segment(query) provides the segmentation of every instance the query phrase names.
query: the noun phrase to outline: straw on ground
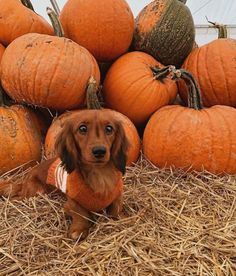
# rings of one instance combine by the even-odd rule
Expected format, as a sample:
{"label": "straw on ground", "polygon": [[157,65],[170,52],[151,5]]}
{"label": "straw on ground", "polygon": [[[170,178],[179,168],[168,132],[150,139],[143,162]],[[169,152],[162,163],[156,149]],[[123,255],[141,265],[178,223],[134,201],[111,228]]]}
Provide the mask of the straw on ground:
{"label": "straw on ground", "polygon": [[157,169],[142,158],[136,166],[128,168],[125,180],[124,207],[124,213],[119,220],[108,219],[104,214],[98,214],[94,216],[94,225],[91,229],[89,237],[84,242],[75,242],[67,237],[69,222],[62,209],[64,197],[56,193],[36,197],[22,201],[11,201],[7,199],[0,199],[0,275],[122,275],[126,276],[131,275],[228,275],[236,275],[236,178],[231,176],[217,177],[207,173],[195,174],[188,174]]}

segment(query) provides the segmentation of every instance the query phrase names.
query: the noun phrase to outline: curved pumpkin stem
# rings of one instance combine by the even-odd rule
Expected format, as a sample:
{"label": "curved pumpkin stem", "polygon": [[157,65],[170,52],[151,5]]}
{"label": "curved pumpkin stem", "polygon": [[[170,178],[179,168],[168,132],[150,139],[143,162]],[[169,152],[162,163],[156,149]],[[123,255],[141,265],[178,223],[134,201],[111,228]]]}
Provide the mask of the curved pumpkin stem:
{"label": "curved pumpkin stem", "polygon": [[32,4],[30,0],[21,0],[21,3],[26,7],[33,11],[35,11]]}
{"label": "curved pumpkin stem", "polygon": [[167,75],[169,75],[170,70],[170,66],[166,66],[160,69],[159,67],[155,67],[151,66],[150,69],[152,70],[154,77],[154,79],[161,81],[165,79]]}
{"label": "curved pumpkin stem", "polygon": [[89,79],[88,84],[86,91],[86,98],[87,108],[90,109],[100,109],[102,108],[97,96],[97,90],[96,81],[94,77],[92,75]]}
{"label": "curved pumpkin stem", "polygon": [[55,12],[58,17],[60,13],[60,10],[58,4],[56,0],[50,0],[50,1]]}
{"label": "curved pumpkin stem", "polygon": [[57,14],[50,8],[48,6],[46,10],[51,22],[54,29],[55,35],[59,37],[64,37],[64,31],[60,21],[59,20]]}
{"label": "curved pumpkin stem", "polygon": [[226,25],[217,23],[215,22],[209,21],[207,17],[206,18],[208,22],[209,23],[213,26],[210,27],[217,28],[218,30],[218,38],[226,38],[228,37],[227,33],[227,29]]}
{"label": "curved pumpkin stem", "polygon": [[227,28],[226,25],[220,25],[219,28],[218,38],[227,38],[228,36],[227,32]]}
{"label": "curved pumpkin stem", "polygon": [[176,80],[183,79],[185,82],[188,88],[188,107],[196,110],[200,110],[203,109],[203,105],[202,102],[200,89],[196,81],[192,75],[192,74],[187,71],[183,69],[177,69],[173,66],[171,66],[170,65],[169,70],[172,75],[172,79]]}

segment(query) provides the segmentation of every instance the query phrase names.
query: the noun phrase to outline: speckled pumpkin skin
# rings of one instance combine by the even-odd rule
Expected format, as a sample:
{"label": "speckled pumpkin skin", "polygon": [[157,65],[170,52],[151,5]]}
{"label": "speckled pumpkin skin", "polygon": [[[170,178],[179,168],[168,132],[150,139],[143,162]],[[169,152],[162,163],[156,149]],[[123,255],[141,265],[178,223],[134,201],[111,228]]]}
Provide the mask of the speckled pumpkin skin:
{"label": "speckled pumpkin skin", "polygon": [[32,160],[33,161],[40,161],[41,157],[41,139],[42,139],[39,128],[35,124],[35,119],[32,115],[32,111],[25,107],[18,105],[14,105],[10,107],[0,107],[0,134],[1,138],[0,149],[1,156],[0,161],[0,175],[26,163],[30,164]]}
{"label": "speckled pumpkin skin", "polygon": [[23,5],[19,0],[0,0],[0,42],[5,46],[9,45],[12,41],[18,37],[27,33],[37,33],[53,35],[54,33],[52,28],[48,22],[42,17]]}
{"label": "speckled pumpkin skin", "polygon": [[186,5],[177,0],[155,0],[146,6],[139,14],[136,19],[135,34],[134,32],[133,46],[135,50],[147,52],[164,65],[174,65],[180,67],[184,60],[191,51],[192,50],[195,38],[195,31],[193,19],[190,11]]}
{"label": "speckled pumpkin skin", "polygon": [[93,75],[99,85],[100,79],[100,72],[96,60],[87,50],[71,40],[66,38],[33,33],[24,35],[14,40],[6,49],[2,58],[1,67],[1,79],[2,85],[6,92],[15,100],[20,103],[27,103],[58,110],[74,109],[84,105],[85,97],[85,92],[88,80]]}

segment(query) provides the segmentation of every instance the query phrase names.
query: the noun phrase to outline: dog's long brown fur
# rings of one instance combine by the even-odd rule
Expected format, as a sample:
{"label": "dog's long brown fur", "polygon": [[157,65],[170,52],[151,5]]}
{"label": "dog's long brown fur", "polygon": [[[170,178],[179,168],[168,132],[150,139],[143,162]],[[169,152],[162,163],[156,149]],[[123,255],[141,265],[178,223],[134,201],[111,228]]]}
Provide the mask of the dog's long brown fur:
{"label": "dog's long brown fur", "polygon": [[[104,195],[109,194],[116,183],[118,170],[124,174],[126,163],[126,155],[128,147],[128,142],[121,124],[113,118],[112,111],[106,110],[84,110],[68,118],[64,125],[62,130],[56,141],[55,146],[63,165],[68,173],[71,173],[78,168],[86,184],[90,186],[94,192]],[[50,166],[57,158],[43,161],[43,162],[31,170],[21,185],[17,185],[13,183],[0,182],[0,195],[22,198],[26,198],[34,196],[39,193],[48,193],[54,188],[47,184],[47,173]],[[66,213],[72,217],[72,223],[70,227],[70,236],[76,239],[79,237],[84,238],[87,236],[90,225],[90,220],[91,212],[85,209],[74,200],[67,196],[67,201],[64,206]],[[122,194],[107,208],[108,214],[117,218],[122,208]]]}

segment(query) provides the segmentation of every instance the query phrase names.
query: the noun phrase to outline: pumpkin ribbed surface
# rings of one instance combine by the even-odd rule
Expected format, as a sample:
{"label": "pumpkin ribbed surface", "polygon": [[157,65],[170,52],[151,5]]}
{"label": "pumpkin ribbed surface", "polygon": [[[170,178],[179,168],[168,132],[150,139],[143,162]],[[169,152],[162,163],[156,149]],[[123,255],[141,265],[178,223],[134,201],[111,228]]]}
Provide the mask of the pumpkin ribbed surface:
{"label": "pumpkin ribbed surface", "polygon": [[144,149],[144,153],[150,161],[159,167],[171,167],[201,171],[203,168],[208,171],[217,174],[222,172],[232,174],[236,174],[236,123],[236,110],[230,107],[222,106],[218,105],[213,107],[200,110],[178,106],[170,106],[164,107],[159,110],[152,116],[145,129],[143,143]]}
{"label": "pumpkin ribbed surface", "polygon": [[99,61],[111,61],[127,51],[131,43],[134,30],[134,20],[132,12],[125,0],[101,0],[97,1],[91,0],[68,0],[60,14],[60,18],[65,32],[65,36],[73,40],[88,49],[95,57]]}
{"label": "pumpkin ribbed surface", "polygon": [[[205,45],[195,49],[192,51],[185,61],[182,67],[192,73],[199,85],[202,93],[203,106],[210,106],[218,104],[232,106],[236,107],[236,59],[236,40],[232,39],[217,39]],[[184,82],[180,80],[180,95],[186,104],[187,102],[187,88]]]}
{"label": "pumpkin ribbed surface", "polygon": [[44,107],[62,110],[75,108],[84,104],[86,87],[89,77],[93,74],[98,84],[100,80],[100,74],[98,66],[93,56],[84,48],[69,39],[37,34],[27,34],[18,38],[9,45],[5,51],[1,65],[1,72],[2,84],[7,93],[18,102],[24,102]]}
{"label": "pumpkin ribbed surface", "polygon": [[0,0],[0,43],[6,46],[12,42],[16,38],[27,33],[37,33],[53,35],[53,30],[49,23],[42,17],[23,5],[19,0]]}
{"label": "pumpkin ribbed surface", "polygon": [[165,65],[171,65],[180,66],[186,57],[191,52],[194,43],[195,31],[193,19],[190,11],[186,5],[177,0],[154,0],[141,11],[136,19],[136,23],[133,44],[135,50],[144,51],[151,55],[160,62]]}
{"label": "pumpkin ribbed surface", "polygon": [[175,99],[177,92],[177,87],[175,83],[168,78],[164,80],[160,79],[155,79],[155,74],[152,68],[162,69],[164,66],[157,61],[151,56],[145,53],[136,51],[138,52],[127,53],[114,62],[108,72],[104,82],[103,93],[107,107],[114,109],[125,115],[138,125],[145,122],[150,116],[154,112],[159,108],[170,103]]}
{"label": "pumpkin ribbed surface", "polygon": [[40,161],[41,157],[41,137],[39,129],[34,124],[34,120],[32,117],[32,111],[28,110],[27,108],[22,106],[15,105],[10,107],[0,107],[0,133],[1,137],[0,150],[1,154],[0,163],[0,175],[8,171],[31,161]]}

